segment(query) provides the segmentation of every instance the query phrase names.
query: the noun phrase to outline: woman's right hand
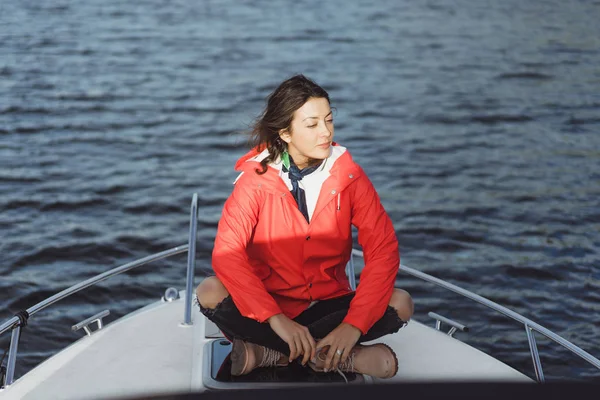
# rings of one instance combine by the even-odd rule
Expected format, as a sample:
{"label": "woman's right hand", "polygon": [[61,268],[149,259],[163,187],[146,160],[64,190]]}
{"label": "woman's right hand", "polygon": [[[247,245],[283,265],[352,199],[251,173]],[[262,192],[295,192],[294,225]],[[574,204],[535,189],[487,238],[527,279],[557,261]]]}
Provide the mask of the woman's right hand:
{"label": "woman's right hand", "polygon": [[316,343],[309,331],[308,328],[294,321],[283,314],[276,314],[268,319],[268,323],[276,334],[289,345],[290,351],[290,356],[289,361],[292,361],[301,355],[304,355],[302,362],[302,365],[306,365],[309,360],[315,357],[316,349]]}

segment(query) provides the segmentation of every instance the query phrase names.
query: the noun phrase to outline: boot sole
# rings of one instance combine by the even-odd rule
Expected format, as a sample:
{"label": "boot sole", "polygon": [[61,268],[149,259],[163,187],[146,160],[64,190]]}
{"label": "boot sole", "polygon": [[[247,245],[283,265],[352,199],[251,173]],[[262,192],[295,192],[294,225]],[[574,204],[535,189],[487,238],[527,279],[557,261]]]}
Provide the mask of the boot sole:
{"label": "boot sole", "polygon": [[238,339],[234,339],[231,352],[231,363],[232,361],[231,370],[231,374],[234,376],[239,376],[243,375],[245,370],[246,370],[248,361],[246,344],[242,341]]}

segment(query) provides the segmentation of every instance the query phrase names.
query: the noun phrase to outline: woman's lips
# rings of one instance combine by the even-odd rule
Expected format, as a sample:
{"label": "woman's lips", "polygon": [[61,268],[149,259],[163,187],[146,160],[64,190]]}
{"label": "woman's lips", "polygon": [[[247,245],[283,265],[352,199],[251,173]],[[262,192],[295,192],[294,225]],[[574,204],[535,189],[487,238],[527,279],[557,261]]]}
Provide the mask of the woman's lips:
{"label": "woman's lips", "polygon": [[318,145],[318,147],[325,149],[329,148],[331,144],[329,141],[328,143],[326,143]]}

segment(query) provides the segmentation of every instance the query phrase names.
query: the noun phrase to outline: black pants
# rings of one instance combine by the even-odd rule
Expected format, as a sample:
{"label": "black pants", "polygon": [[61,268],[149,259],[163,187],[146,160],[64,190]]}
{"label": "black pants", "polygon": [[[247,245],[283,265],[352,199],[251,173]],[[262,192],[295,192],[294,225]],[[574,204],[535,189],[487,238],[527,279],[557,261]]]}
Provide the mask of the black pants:
{"label": "black pants", "polygon": [[[204,308],[199,304],[201,312],[219,327],[224,335],[231,340],[235,338],[264,346],[288,355],[290,354],[289,347],[271,328],[268,323],[260,323],[255,320],[242,316],[229,295],[213,309]],[[340,324],[346,316],[351,302],[354,297],[354,292],[350,294],[331,299],[319,301],[304,311],[293,320],[307,328],[315,340],[322,339]],[[367,333],[359,338],[359,343],[372,340],[397,331],[406,324],[392,307],[388,306],[384,314],[371,328]]]}

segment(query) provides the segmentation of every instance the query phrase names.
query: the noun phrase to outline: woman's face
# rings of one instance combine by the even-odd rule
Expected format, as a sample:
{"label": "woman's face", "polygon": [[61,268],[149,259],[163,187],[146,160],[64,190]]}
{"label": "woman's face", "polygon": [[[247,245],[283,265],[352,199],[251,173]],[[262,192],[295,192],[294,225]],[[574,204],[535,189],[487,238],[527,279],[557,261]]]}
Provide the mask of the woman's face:
{"label": "woman's face", "polygon": [[280,130],[280,136],[288,145],[288,152],[296,164],[300,169],[305,168],[308,164],[309,159],[326,159],[330,154],[330,149],[334,134],[333,115],[328,100],[324,98],[310,98],[304,105],[294,112],[292,122],[289,130]]}

